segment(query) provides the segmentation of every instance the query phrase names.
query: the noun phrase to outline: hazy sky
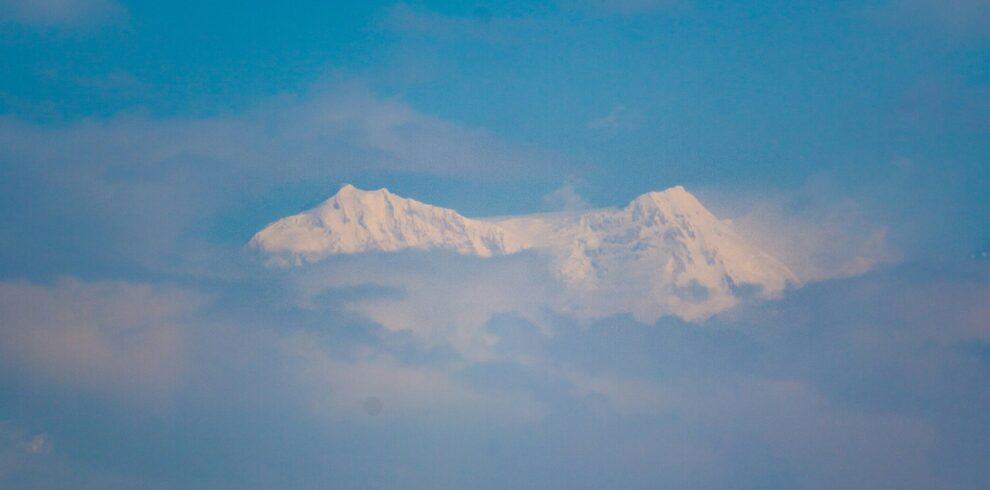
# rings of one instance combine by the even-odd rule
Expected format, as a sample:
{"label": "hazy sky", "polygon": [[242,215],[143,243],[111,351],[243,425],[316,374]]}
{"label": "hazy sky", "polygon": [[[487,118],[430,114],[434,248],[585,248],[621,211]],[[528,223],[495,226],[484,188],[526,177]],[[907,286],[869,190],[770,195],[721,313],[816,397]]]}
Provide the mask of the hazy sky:
{"label": "hazy sky", "polygon": [[[553,2],[183,2],[96,0],[0,0],[0,487],[21,488],[987,488],[990,479],[990,301],[990,248],[990,2],[983,0],[784,1],[568,0]],[[432,253],[340,259],[303,271],[268,268],[243,246],[264,225],[322,202],[347,181],[483,217],[625,204],[641,193],[683,184],[717,215],[735,220],[746,236],[787,262],[808,282],[776,301],[751,302],[698,324],[666,317],[649,326],[622,314],[590,322],[543,310],[548,279],[534,255],[483,261]],[[371,312],[380,307],[415,316],[422,323],[399,329]],[[486,344],[481,351],[459,349],[465,338]]]}

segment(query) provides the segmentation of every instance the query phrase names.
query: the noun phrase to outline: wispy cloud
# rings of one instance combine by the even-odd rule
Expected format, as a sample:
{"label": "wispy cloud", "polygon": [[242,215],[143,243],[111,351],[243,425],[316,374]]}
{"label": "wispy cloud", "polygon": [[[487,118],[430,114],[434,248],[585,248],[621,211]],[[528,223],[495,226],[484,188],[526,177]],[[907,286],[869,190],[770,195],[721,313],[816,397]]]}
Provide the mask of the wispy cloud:
{"label": "wispy cloud", "polygon": [[149,87],[131,73],[126,70],[120,69],[115,69],[99,75],[76,77],[75,81],[79,86],[100,92],[107,93],[125,94],[143,91],[148,89]]}
{"label": "wispy cloud", "polygon": [[[295,368],[293,381],[298,384],[301,393],[307,393],[304,400],[312,416],[320,420],[372,422],[369,417],[378,417],[389,423],[396,421],[415,421],[427,416],[438,416],[442,410],[445,417],[467,421],[479,417],[488,418],[492,423],[529,424],[537,422],[545,415],[545,408],[531,396],[481,389],[457,379],[459,369],[454,366],[419,366],[403,362],[386,353],[370,351],[360,354],[358,359],[349,361],[342,360],[321,348],[318,337],[298,333],[283,342],[281,348],[287,359],[292,359]],[[374,409],[368,410],[367,400],[376,400]]]}
{"label": "wispy cloud", "polygon": [[566,6],[577,6],[594,9],[599,11],[629,15],[640,14],[654,12],[672,12],[681,11],[690,6],[692,0],[566,0],[560,3]]}
{"label": "wispy cloud", "polygon": [[121,283],[86,283],[66,278],[52,288],[22,284],[0,283],[0,308],[5,318],[0,330],[3,369],[7,372],[16,372],[38,384],[53,383],[74,390],[119,394],[127,398],[159,398],[172,393],[177,387],[184,363],[184,329],[181,321],[203,301],[190,294],[176,291],[160,291],[148,285]]}
{"label": "wispy cloud", "polygon": [[[527,144],[505,141],[485,129],[466,127],[419,112],[399,99],[380,97],[358,83],[321,86],[302,97],[274,97],[245,112],[202,118],[157,118],[125,113],[106,119],[90,119],[55,128],[36,125],[9,116],[0,118],[0,159],[5,160],[7,176],[0,186],[8,199],[40,199],[47,202],[44,216],[60,215],[72,224],[55,232],[31,209],[12,214],[0,228],[0,240],[28,255],[36,244],[58,234],[64,239],[44,245],[55,248],[72,242],[72,250],[85,250],[90,258],[111,255],[115,260],[146,262],[151,257],[163,258],[191,226],[272,189],[300,183],[326,183],[329,188],[370,172],[416,173],[492,182],[550,179],[566,163],[562,157]],[[139,226],[139,222],[156,222],[153,228]]]}
{"label": "wispy cloud", "polygon": [[[190,22],[229,42],[187,58],[181,47],[203,39],[177,33],[173,49],[157,51],[171,23],[142,19],[133,43],[115,52],[100,42],[23,44],[24,66],[95,63],[89,77],[66,78],[48,88],[15,76],[24,89],[0,95],[9,108],[27,93],[55,101],[104,93],[136,93],[174,82],[175,69],[195,80],[261,52],[245,69],[266,72],[229,93],[243,101],[255,88],[279,85],[319,59],[371,66],[396,48],[414,65],[430,49],[467,77],[390,88],[410,98],[384,95],[360,81],[317,83],[304,93],[267,96],[248,108],[219,114],[162,116],[134,110],[43,125],[11,114],[0,118],[0,488],[987,488],[990,475],[990,264],[986,256],[986,195],[985,139],[990,123],[980,49],[917,45],[934,37],[984,38],[990,21],[985,0],[896,0],[884,3],[884,18],[909,34],[850,28],[846,7],[778,8],[761,3],[705,10],[688,22],[668,18],[695,5],[691,0],[561,0],[534,12],[514,5],[440,12],[410,3],[380,10],[386,34],[370,41],[361,16],[308,17],[328,35],[315,47],[311,30],[290,31],[288,22],[214,31],[210,22],[231,22],[222,8]],[[506,192],[503,198],[557,211],[587,208],[586,194],[611,199],[681,177],[719,217],[732,216],[738,231],[791,266],[803,282],[768,301],[748,297],[691,322],[669,315],[646,267],[617,268],[610,286],[569,301],[547,255],[532,251],[486,260],[436,252],[336,256],[306,269],[268,269],[242,245],[259,226],[324,198],[346,181],[380,179],[416,185],[467,186],[441,195]],[[17,36],[112,26],[138,13],[120,0],[0,0],[0,28]],[[424,111],[479,93],[455,113],[513,128],[508,131],[615,163],[584,175],[565,156]],[[642,107],[672,107],[684,116],[655,132],[635,116]],[[967,249],[928,260],[900,250],[926,240],[925,250]],[[947,68],[966,75],[910,85],[911,76]],[[483,82],[505,88],[502,95],[481,91],[471,73],[506,72]],[[829,172],[839,183],[791,185],[817,171]],[[650,145],[589,147],[635,136],[652,137]],[[215,239],[212,226],[230,227],[244,237]],[[741,131],[734,115],[744,114],[760,131]],[[703,189],[712,182],[738,187],[735,194]],[[137,52],[141,69],[114,70]],[[615,100],[653,89],[662,98]],[[532,103],[558,88],[553,107]],[[244,210],[256,224],[224,218]],[[273,58],[284,61],[286,71],[266,71]],[[754,55],[767,65],[750,72]],[[678,137],[685,150],[665,148]],[[847,44],[865,48],[845,57]]]}
{"label": "wispy cloud", "polygon": [[578,191],[580,184],[576,179],[568,179],[559,187],[544,196],[544,203],[549,210],[556,211],[577,211],[590,209],[591,205],[582,197]]}
{"label": "wispy cloud", "polygon": [[984,37],[990,34],[990,3],[985,0],[895,0],[887,4],[880,14],[882,18],[899,24],[917,26],[927,28],[935,28],[952,35],[968,37],[973,36]]}
{"label": "wispy cloud", "polygon": [[889,227],[870,211],[863,202],[825,180],[813,179],[799,188],[782,191],[761,190],[759,194],[713,193],[715,208],[724,215],[731,218],[738,231],[755,244],[786,263],[802,282],[806,283],[839,277],[857,276],[883,264],[896,262],[903,254],[889,238]]}
{"label": "wispy cloud", "polygon": [[[290,278],[262,270],[234,282],[213,282],[205,293],[172,293],[173,288],[75,281],[52,286],[3,284],[4,345],[3,386],[32,386],[33,396],[77,407],[60,394],[69,385],[102,402],[79,405],[69,416],[69,426],[92,426],[101,435],[82,442],[64,425],[42,415],[28,419],[32,430],[0,427],[0,463],[15,461],[17,482],[49,478],[61,487],[82,477],[112,479],[113,473],[80,456],[96,449],[110,456],[172,443],[214,455],[222,468],[166,465],[159,457],[142,463],[171,486],[199,486],[233,470],[239,483],[344,481],[387,482],[399,477],[427,488],[438,464],[467,486],[484,481],[495,484],[620,482],[625,486],[725,486],[739,482],[820,488],[857,486],[952,487],[989,477],[982,465],[967,465],[966,473],[938,471],[938,460],[985,457],[986,416],[990,402],[981,388],[990,378],[990,337],[984,328],[989,296],[987,263],[911,264],[808,286],[775,302],[751,304],[697,327],[668,317],[648,326],[621,315],[586,323],[562,315],[544,315],[541,326],[526,319],[522,302],[497,302],[491,310],[477,304],[478,297],[538,296],[539,286],[521,292],[518,276],[527,274],[527,267],[504,267],[499,281],[478,280],[479,260],[437,261],[445,268],[445,290],[473,288],[476,294],[450,295],[425,309],[479,311],[479,324],[469,329],[484,349],[460,353],[458,335],[436,335],[425,343],[409,336],[386,313],[381,324],[371,318],[380,308],[349,310],[347,305],[382,297],[366,288],[347,295],[313,295],[317,279],[349,274],[344,260],[308,277]],[[103,429],[119,397],[159,378],[148,368],[162,352],[187,370],[154,414],[129,414],[126,422],[146,429],[129,435]],[[506,450],[530,462],[513,474],[477,475],[485,466],[450,460],[449,436],[423,440],[436,432],[457,435],[457,454],[472,461]],[[377,282],[388,274],[407,275],[420,259],[366,257],[344,283]],[[147,331],[182,324],[182,354],[177,356]],[[26,334],[77,340],[95,331],[98,343],[51,344],[40,350],[20,340]],[[316,457],[337,469],[332,473],[301,471],[290,462]],[[354,459],[396,462],[370,476],[346,463]],[[562,474],[552,470],[557,458],[588,469]],[[274,458],[250,448],[266,447],[276,438],[284,451]],[[146,428],[164,418],[176,431],[167,436]],[[114,356],[95,356],[88,346],[104,344]],[[382,276],[357,277],[378,261]],[[343,433],[353,451],[333,452]],[[200,306],[191,309],[181,298],[190,294]],[[453,327],[473,319],[451,315]],[[54,376],[68,385],[36,382]],[[32,452],[29,448],[51,444],[52,451]]]}
{"label": "wispy cloud", "polygon": [[486,9],[479,8],[474,15],[458,16],[446,15],[427,10],[416,8],[401,3],[389,8],[383,22],[383,27],[406,35],[419,36],[447,41],[464,40],[472,40],[495,44],[502,44],[525,41],[531,34],[547,27],[547,23],[534,15],[518,16],[496,16]]}
{"label": "wispy cloud", "polygon": [[624,105],[617,105],[608,114],[602,117],[594,119],[588,122],[587,127],[594,130],[603,130],[611,132],[616,132],[620,126],[620,119],[626,110]]}
{"label": "wispy cloud", "polygon": [[93,27],[98,25],[120,21],[127,18],[127,9],[121,4],[115,0],[0,0],[0,22],[5,21],[15,22],[38,27]]}

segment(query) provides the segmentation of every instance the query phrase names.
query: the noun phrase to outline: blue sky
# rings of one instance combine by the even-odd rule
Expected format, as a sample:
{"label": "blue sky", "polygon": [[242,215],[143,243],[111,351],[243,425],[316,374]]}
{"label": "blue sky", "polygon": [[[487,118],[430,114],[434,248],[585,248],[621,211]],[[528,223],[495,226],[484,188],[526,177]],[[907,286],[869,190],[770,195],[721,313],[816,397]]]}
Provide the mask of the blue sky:
{"label": "blue sky", "polygon": [[[34,9],[67,10],[42,17],[7,1],[1,48],[4,55],[1,109],[16,121],[54,129],[124,117],[156,122],[235,117],[282,98],[335,90],[339,84],[349,84],[466,130],[485,132],[502,144],[535,150],[528,175],[509,171],[499,184],[462,173],[453,184],[446,173],[421,169],[400,174],[325,175],[323,182],[286,174],[289,185],[309,186],[297,208],[324,197],[346,179],[370,187],[381,185],[477,215],[538,211],[543,195],[570,178],[593,205],[618,205],[645,191],[683,184],[695,190],[713,187],[775,193],[821,179],[832,180],[836,193],[867,199],[889,220],[915,213],[935,213],[950,235],[965,234],[965,249],[988,241],[986,207],[988,158],[986,93],[989,84],[983,2],[958,0],[944,6],[925,0],[893,2],[633,2],[609,6],[611,2],[408,4],[294,3],[290,6],[213,2],[209,5],[93,2],[32,2]],[[243,214],[267,208],[278,196],[252,197]],[[276,218],[281,210],[272,208],[263,218]],[[940,250],[955,243],[931,244]]]}
{"label": "blue sky", "polygon": [[[0,0],[0,314],[0,486],[23,487],[423,487],[514,487],[981,488],[990,482],[986,385],[990,372],[990,268],[979,256],[990,249],[990,3],[984,0],[769,1],[567,0],[552,2],[166,2],[110,0]],[[553,336],[517,311],[486,311],[480,327],[506,349],[481,360],[377,323],[351,306],[354,299],[393,294],[373,287],[318,294],[316,276],[344,271],[407,285],[434,268],[448,287],[538,290],[547,278],[500,272],[532,270],[531,256],[483,265],[441,257],[354,261],[303,274],[267,269],[242,247],[265,224],[316,205],[348,182],[483,216],[555,211],[568,203],[620,207],[639,194],[683,184],[716,213],[748,228],[751,237],[814,280],[777,301],[747,305],[699,326],[668,318],[649,326],[622,315],[587,325],[565,316],[551,320]],[[367,380],[384,400],[383,417],[361,413],[346,396],[364,397],[351,380]],[[479,282],[462,285],[464,270]]]}

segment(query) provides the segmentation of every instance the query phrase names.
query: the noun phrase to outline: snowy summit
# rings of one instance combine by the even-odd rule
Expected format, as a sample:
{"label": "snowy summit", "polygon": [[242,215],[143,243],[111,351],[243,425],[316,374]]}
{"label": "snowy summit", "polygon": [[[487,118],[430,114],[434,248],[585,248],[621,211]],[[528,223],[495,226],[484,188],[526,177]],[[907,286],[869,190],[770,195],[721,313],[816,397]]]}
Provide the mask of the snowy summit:
{"label": "snowy summit", "polygon": [[443,250],[486,258],[529,250],[549,256],[552,272],[568,293],[568,310],[597,316],[611,313],[595,309],[597,304],[620,305],[640,318],[653,318],[669,312],[688,319],[701,319],[736,304],[746,290],[770,298],[797,280],[785,264],[743,240],[728,221],[718,219],[681,186],[642,195],[623,208],[593,210],[582,213],[528,215],[488,219],[469,219],[450,209],[442,208],[392,194],[387,190],[363,191],[346,184],[338,193],[315,208],[271,223],[252,238],[250,246],[268,255],[270,265],[301,266],[333,255],[407,250]]}
{"label": "snowy summit", "polygon": [[253,237],[250,244],[268,253],[279,255],[296,264],[316,261],[330,255],[378,251],[392,252],[407,249],[440,249],[484,257],[508,253],[501,228],[490,223],[465,218],[455,211],[430,205],[395,195],[383,188],[375,191],[362,191],[349,184],[342,187],[338,193],[315,208],[300,214],[288,217],[271,224]]}

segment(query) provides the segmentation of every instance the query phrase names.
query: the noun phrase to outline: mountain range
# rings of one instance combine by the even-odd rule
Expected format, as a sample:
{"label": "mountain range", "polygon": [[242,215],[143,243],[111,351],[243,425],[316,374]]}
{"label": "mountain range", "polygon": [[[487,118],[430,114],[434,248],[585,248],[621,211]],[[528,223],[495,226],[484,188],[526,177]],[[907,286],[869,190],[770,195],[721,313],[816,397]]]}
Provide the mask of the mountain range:
{"label": "mountain range", "polygon": [[547,256],[550,271],[566,293],[562,303],[567,311],[598,316],[624,311],[647,319],[671,313],[689,320],[700,320],[734,305],[746,296],[773,297],[797,280],[787,266],[769,254],[746,242],[727,220],[719,220],[682,186],[641,195],[624,207],[569,213],[554,213],[492,218],[467,218],[450,209],[437,207],[393,194],[386,189],[364,191],[346,184],[333,196],[313,209],[275,221],[257,233],[248,245],[267,256],[269,264],[280,266],[303,266],[334,255],[411,250],[440,250],[484,258],[530,251]]}

